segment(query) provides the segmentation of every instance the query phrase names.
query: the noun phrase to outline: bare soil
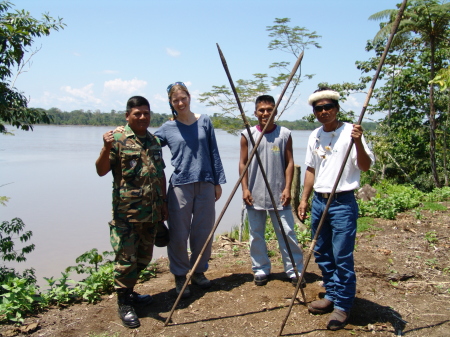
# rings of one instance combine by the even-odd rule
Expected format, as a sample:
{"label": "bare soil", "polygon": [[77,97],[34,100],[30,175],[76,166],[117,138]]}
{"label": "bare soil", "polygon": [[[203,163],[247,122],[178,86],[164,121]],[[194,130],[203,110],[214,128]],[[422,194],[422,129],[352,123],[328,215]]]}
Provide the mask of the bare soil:
{"label": "bare soil", "polygon": [[[4,325],[0,327],[1,336],[165,336],[277,336],[288,312],[288,308],[295,289],[285,277],[275,241],[269,244],[274,252],[271,279],[266,286],[256,286],[253,281],[247,244],[231,243],[225,239],[219,239],[214,244],[214,250],[207,275],[215,284],[206,291],[191,285],[192,297],[180,301],[168,326],[163,326],[176,299],[173,276],[169,273],[167,259],[159,260],[157,277],[136,287],[137,292],[153,295],[154,301],[148,306],[137,310],[142,325],[137,329],[129,329],[122,326],[117,314],[116,295],[104,296],[102,301],[94,305],[77,304],[62,308],[52,308],[33,317],[28,317],[22,327]],[[333,332],[326,329],[328,315],[315,315],[309,314],[299,293],[283,331],[284,336],[403,336],[450,336],[450,204],[446,202],[447,211],[435,212],[421,211],[422,218],[418,221],[416,212],[401,213],[396,220],[376,219],[375,228],[358,234],[355,255],[357,278],[357,296],[346,329]],[[312,258],[305,276],[307,285],[304,291],[308,303],[323,295],[320,271]],[[431,234],[434,230],[437,236],[434,241]]]}

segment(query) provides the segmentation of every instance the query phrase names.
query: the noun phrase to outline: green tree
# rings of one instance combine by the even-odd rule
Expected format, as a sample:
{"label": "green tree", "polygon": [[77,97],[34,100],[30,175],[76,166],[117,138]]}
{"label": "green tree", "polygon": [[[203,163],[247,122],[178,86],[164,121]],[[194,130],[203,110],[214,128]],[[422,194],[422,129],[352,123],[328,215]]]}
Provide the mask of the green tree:
{"label": "green tree", "polygon": [[[268,50],[276,50],[284,52],[290,56],[295,62],[303,50],[311,47],[322,48],[315,40],[321,37],[315,32],[309,32],[305,27],[290,26],[290,18],[275,18],[274,25],[266,27],[271,39],[268,46]],[[272,77],[265,73],[259,73],[253,74],[253,79],[249,80],[240,79],[236,81],[235,86],[242,104],[254,102],[257,96],[268,93],[272,88],[282,88],[290,74],[290,61],[281,61],[269,64],[269,69],[273,69],[275,73]],[[240,115],[238,109],[233,93],[228,85],[212,86],[212,90],[200,94],[200,102],[204,103],[208,106],[219,107],[222,111],[222,115],[230,115],[236,118]],[[302,75],[300,66],[298,72],[293,78],[283,100],[283,106],[278,107],[279,116],[293,105],[299,96],[297,89],[303,78],[310,79],[313,75]],[[234,132],[232,127],[228,132]],[[237,123],[242,127],[242,123]]]}
{"label": "green tree", "polygon": [[24,60],[24,55],[29,52],[35,38],[49,35],[52,30],[56,30],[63,29],[65,25],[60,18],[55,19],[44,13],[41,20],[33,18],[30,13],[24,10],[20,10],[12,11],[13,3],[4,0],[0,4],[0,109],[0,133],[7,133],[5,125],[9,124],[18,128],[25,130],[29,130],[33,124],[42,122],[49,123],[49,118],[44,110],[28,108],[28,101],[25,95],[14,87],[14,82],[11,80],[13,76],[13,70],[15,67],[20,70],[24,63],[29,62]]}
{"label": "green tree", "polygon": [[449,186],[449,181],[447,159],[447,136],[449,129],[450,105],[450,68],[446,68],[439,70],[435,78],[431,82],[432,84],[436,84],[440,86],[442,92],[446,92],[448,100],[447,109],[445,120],[442,124],[443,142],[444,143],[443,150],[443,162],[444,184],[445,186]]}
{"label": "green tree", "polygon": [[[428,85],[430,54],[429,50],[418,35],[404,42],[393,46],[387,57],[380,76],[384,84],[375,90],[373,96],[375,103],[367,109],[369,113],[380,112],[389,113],[380,123],[376,133],[370,139],[377,157],[377,161],[371,178],[377,180],[387,179],[397,183],[412,183],[417,187],[424,190],[430,190],[436,186],[434,180],[430,175],[431,169],[429,139],[429,89]],[[376,56],[364,62],[357,62],[357,67],[364,73],[375,70],[384,48],[382,41],[368,41],[366,50],[375,52]],[[437,124],[442,125],[445,111],[448,103],[448,96],[438,91],[435,95],[435,103],[437,114]],[[447,67],[450,54],[450,49],[444,45],[437,51],[435,62],[438,69]],[[440,175],[443,167],[441,163],[448,141],[439,135],[437,139],[437,170]],[[437,128],[438,135],[443,132],[442,128]]]}
{"label": "green tree", "polygon": [[[240,113],[238,110],[234,95],[230,87],[224,85],[219,86],[213,86],[211,91],[200,94],[200,102],[207,103],[207,106],[216,106],[222,109],[223,115],[230,115],[238,119]],[[253,80],[246,80],[240,79],[236,81],[235,87],[242,104],[252,102],[258,96],[267,93],[270,88],[267,82],[267,74],[253,74],[254,78]]]}
{"label": "green tree", "polygon": [[[312,46],[318,48],[322,48],[316,40],[321,37],[315,31],[311,32],[306,28],[297,26],[289,27],[290,18],[276,18],[273,26],[268,26],[266,30],[270,32],[268,36],[272,38],[268,46],[269,50],[278,50],[293,56],[295,62],[302,52]],[[272,77],[271,85],[278,88],[282,88],[285,84],[291,73],[291,62],[286,61],[272,63],[269,68],[277,70],[278,75]],[[285,94],[285,99],[284,106],[279,111],[279,117],[286,110],[290,108],[296,101],[300,94],[295,92],[298,86],[302,81],[301,67],[299,67],[298,73],[294,76],[288,89]],[[303,76],[309,80],[314,76],[308,74]]]}
{"label": "green tree", "polygon": [[[407,41],[413,40],[429,50],[428,81],[434,80],[436,73],[436,58],[438,51],[441,46],[448,46],[450,18],[450,3],[446,1],[441,2],[437,0],[413,0],[408,3],[398,30],[397,37],[394,43],[398,45],[403,44]],[[428,84],[429,90],[429,112],[427,115],[429,121],[430,145],[430,163],[435,185],[440,188],[440,182],[438,174],[436,159],[436,105],[434,88],[435,84],[431,82]],[[381,24],[381,28],[373,40],[384,40],[388,35],[395,20],[398,10],[385,10],[374,14],[368,19],[377,20],[387,19],[388,21]]]}

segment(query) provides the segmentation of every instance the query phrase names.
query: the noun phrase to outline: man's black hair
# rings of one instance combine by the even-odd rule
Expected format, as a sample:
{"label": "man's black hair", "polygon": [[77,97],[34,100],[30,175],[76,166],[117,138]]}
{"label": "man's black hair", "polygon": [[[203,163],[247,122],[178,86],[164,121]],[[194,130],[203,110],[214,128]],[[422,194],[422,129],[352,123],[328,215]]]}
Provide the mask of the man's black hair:
{"label": "man's black hair", "polygon": [[136,107],[143,106],[147,106],[149,109],[150,111],[150,105],[147,99],[141,96],[134,96],[130,98],[129,99],[126,106],[126,111],[127,113],[131,112],[131,109]]}
{"label": "man's black hair", "polygon": [[260,95],[262,96],[258,96],[255,101],[255,109],[257,105],[262,102],[267,102],[272,104],[275,105],[275,101],[273,97],[274,96],[268,95]]}

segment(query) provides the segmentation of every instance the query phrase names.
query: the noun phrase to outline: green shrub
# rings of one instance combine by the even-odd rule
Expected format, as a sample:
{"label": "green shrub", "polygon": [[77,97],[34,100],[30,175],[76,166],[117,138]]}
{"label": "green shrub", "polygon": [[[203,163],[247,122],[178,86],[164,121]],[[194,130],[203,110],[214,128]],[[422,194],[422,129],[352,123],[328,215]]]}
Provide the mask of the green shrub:
{"label": "green shrub", "polygon": [[157,269],[157,263],[151,263],[147,268],[142,271],[141,272],[139,276],[139,281],[144,282],[149,280],[152,278],[156,277]]}
{"label": "green shrub", "polygon": [[435,188],[432,192],[428,193],[426,198],[424,199],[427,201],[434,202],[445,201],[450,200],[450,187],[446,186],[446,187],[439,188]]}
{"label": "green shrub", "polygon": [[48,278],[44,277],[50,287],[50,289],[42,295],[45,305],[57,304],[58,305],[65,304],[70,302],[77,297],[77,293],[74,288],[69,285],[69,283],[73,284],[77,283],[75,281],[68,279],[69,273],[62,272],[62,278],[56,279],[53,277]]}
{"label": "green shrub", "polygon": [[112,293],[114,289],[114,262],[109,262],[109,263],[102,265],[98,269],[98,271],[93,273],[86,278],[82,281],[78,282],[74,290],[74,294],[78,295],[89,303],[94,303],[101,299],[101,295],[107,293]]}
{"label": "green shrub", "polygon": [[368,201],[358,200],[359,212],[359,217],[370,217],[391,219],[395,219],[397,214],[406,210],[414,208],[420,205],[421,200],[424,196],[424,193],[409,185],[393,185],[385,183],[374,187],[377,189],[377,195],[372,200]]}
{"label": "green shrub", "polygon": [[[94,248],[84,253],[75,259],[78,265],[74,266],[70,266],[66,268],[66,272],[75,271],[79,274],[92,274],[98,271],[99,266],[103,262],[105,257],[113,255],[115,254],[112,252],[106,251],[99,255],[97,248]],[[88,263],[91,265],[86,265],[83,263]],[[109,261],[104,261],[107,262]]]}
{"label": "green shrub", "polygon": [[[34,285],[36,284],[36,280],[35,271],[33,268],[26,269],[21,273],[23,274],[18,273],[14,268],[9,268],[5,266],[0,266],[0,284],[7,284],[11,278],[21,278],[25,280],[26,280],[26,285]],[[4,294],[7,291],[2,287],[0,287],[0,295]]]}
{"label": "green shrub", "polygon": [[23,322],[25,315],[34,311],[40,300],[38,288],[34,284],[30,284],[26,278],[11,277],[6,280],[6,283],[1,286],[4,290],[1,296],[0,307],[0,319],[19,323]]}
{"label": "green shrub", "polygon": [[4,221],[0,224],[0,256],[1,260],[6,261],[11,261],[22,262],[26,261],[25,255],[33,251],[36,245],[32,244],[22,247],[18,252],[15,248],[16,243],[14,239],[19,239],[22,244],[29,241],[33,234],[29,231],[24,232],[25,225],[20,218],[15,218],[10,221],[12,222]]}
{"label": "green shrub", "polygon": [[423,202],[424,209],[437,210],[445,210],[447,207],[435,203],[439,201],[445,201],[450,199],[450,187],[438,188],[429,193],[422,192],[413,186],[411,185],[397,185],[384,182],[381,184],[374,186],[377,191],[377,195],[372,200],[366,201],[358,200],[359,212],[360,217],[375,217],[390,219],[395,219],[397,214],[404,211],[418,207]]}

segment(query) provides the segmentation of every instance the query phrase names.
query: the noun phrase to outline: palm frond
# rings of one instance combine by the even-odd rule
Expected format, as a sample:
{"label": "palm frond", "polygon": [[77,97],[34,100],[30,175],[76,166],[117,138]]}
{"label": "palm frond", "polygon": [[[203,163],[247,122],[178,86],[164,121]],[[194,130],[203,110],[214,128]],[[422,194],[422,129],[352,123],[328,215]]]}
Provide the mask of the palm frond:
{"label": "palm frond", "polygon": [[378,21],[384,19],[391,19],[391,17],[395,17],[396,13],[397,15],[398,10],[394,9],[387,9],[373,14],[367,19],[374,21]]}

